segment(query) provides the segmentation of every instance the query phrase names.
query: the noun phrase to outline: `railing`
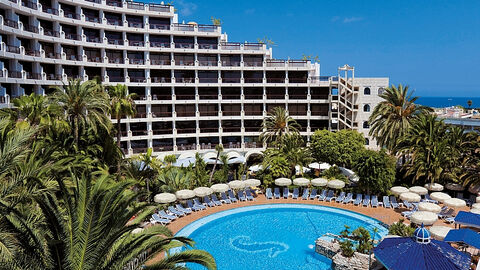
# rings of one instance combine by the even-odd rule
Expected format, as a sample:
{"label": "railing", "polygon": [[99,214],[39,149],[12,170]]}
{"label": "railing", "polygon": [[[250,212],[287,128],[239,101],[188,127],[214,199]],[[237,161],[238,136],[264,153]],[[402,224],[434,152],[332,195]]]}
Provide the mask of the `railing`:
{"label": "railing", "polygon": [[217,49],[218,47],[218,45],[216,44],[198,44],[199,49]]}
{"label": "railing", "polygon": [[9,0],[9,1],[14,3],[17,4],[18,3],[17,0]]}
{"label": "railing", "polygon": [[106,1],[106,5],[111,6],[118,7],[122,7],[123,5],[122,1],[108,0]]}
{"label": "railing", "polygon": [[184,66],[194,66],[194,61],[192,60],[193,61],[181,60],[177,60],[179,61],[175,61],[176,66],[177,65]]}
{"label": "railing", "polygon": [[245,132],[258,132],[262,129],[259,127],[249,127],[245,126],[245,128],[244,126]]}
{"label": "railing", "polygon": [[263,115],[263,111],[251,111],[248,110],[244,111],[245,115],[248,116],[259,116]]}
{"label": "railing", "polygon": [[146,130],[131,130],[133,136],[135,136],[148,135],[148,131]]}
{"label": "railing", "polygon": [[143,22],[130,22],[129,20],[128,25],[130,27],[138,28],[142,28],[144,27]]}
{"label": "railing", "polygon": [[47,74],[47,80],[62,80],[62,75],[56,74]]}
{"label": "railing", "polygon": [[322,82],[323,81],[328,82],[330,78],[329,76],[311,76],[309,77],[311,82],[314,83]]}
{"label": "railing", "polygon": [[129,40],[129,44],[130,46],[134,46],[143,47],[145,44],[145,42],[143,41]]}
{"label": "railing", "polygon": [[144,5],[143,3],[131,2],[127,2],[127,8],[129,9],[140,10],[144,10]]}
{"label": "railing", "polygon": [[222,99],[227,100],[227,99],[230,100],[240,99],[240,97],[241,99],[240,94],[236,95],[226,94],[222,94]]}
{"label": "railing", "polygon": [[145,100],[147,99],[145,95],[136,93],[135,92],[131,92],[131,94],[135,94],[136,95],[134,99],[133,97],[134,100]]}
{"label": "railing", "polygon": [[285,83],[285,78],[267,78],[267,83]]}
{"label": "railing", "polygon": [[289,78],[289,83],[307,83],[307,78]]}
{"label": "railing", "polygon": [[22,6],[26,6],[25,7],[37,10],[38,9],[38,5],[36,3],[29,1],[23,1],[21,2]]}
{"label": "railing", "polygon": [[171,82],[171,78],[169,77],[165,77],[151,76],[151,79],[152,83],[169,83]]}
{"label": "railing", "polygon": [[199,83],[218,83],[218,78],[201,78],[200,76],[199,81]]}
{"label": "railing", "polygon": [[108,58],[108,62],[114,64],[122,64],[124,63],[124,59],[122,58]]}
{"label": "railing", "polygon": [[202,100],[213,100],[218,99],[218,95],[206,94],[199,94],[199,98]]}
{"label": "railing", "polygon": [[170,25],[168,24],[150,24],[150,29],[166,30],[169,30],[170,29]]}
{"label": "railing", "polygon": [[307,98],[307,94],[289,94],[289,99],[305,99]]}
{"label": "railing", "polygon": [[241,111],[222,111],[222,115],[225,116],[239,116],[241,115]]}
{"label": "railing", "polygon": [[45,29],[44,27],[44,35],[49,36],[56,37],[60,37],[60,33],[57,31],[52,30],[54,29]]}
{"label": "railing", "polygon": [[263,46],[263,44],[261,43],[245,43],[244,45],[244,49],[247,50],[262,50]]}
{"label": "railing", "polygon": [[110,25],[119,26],[123,26],[123,22],[121,20],[107,19],[107,24]]}
{"label": "railing", "polygon": [[108,44],[115,45],[123,45],[124,43],[125,42],[121,39],[106,39],[108,40]]}
{"label": "railing", "polygon": [[166,12],[170,12],[170,6],[166,5],[156,4],[149,4],[149,10],[151,11]]}
{"label": "railing", "polygon": [[148,149],[149,148],[132,148],[133,153],[135,154],[142,153],[146,153]]}
{"label": "railing", "polygon": [[177,117],[194,117],[196,115],[195,111],[190,111],[192,112],[176,112]]}
{"label": "railing", "polygon": [[241,44],[237,42],[225,42],[221,43],[221,49],[226,50],[240,50],[241,46]]}
{"label": "railing", "polygon": [[89,42],[96,43],[100,43],[100,38],[95,36],[86,36],[86,41]]}
{"label": "railing", "polygon": [[152,117],[172,117],[172,113],[171,111],[169,112],[164,112],[156,111],[158,112],[152,111]]}
{"label": "railing", "polygon": [[215,149],[215,148],[217,144],[207,143],[209,144],[201,143],[200,148],[203,149]]}
{"label": "railing", "polygon": [[133,58],[134,59],[130,58],[129,57],[129,62],[130,64],[143,65],[144,63],[144,59],[143,59],[137,58],[139,59]]}
{"label": "railing", "polygon": [[19,54],[20,52],[20,48],[18,46],[6,45],[6,51],[12,53]]}
{"label": "railing", "polygon": [[222,78],[222,82],[225,83],[240,83],[241,78]]}
{"label": "railing", "polygon": [[222,66],[240,66],[240,62],[238,61],[227,61],[223,60],[222,62]]}
{"label": "railing", "polygon": [[99,56],[87,56],[87,61],[90,62],[94,62],[98,63],[102,62],[101,57]]}
{"label": "railing", "polygon": [[[246,148],[260,148],[263,146],[260,144],[255,143],[257,142],[245,142],[244,144]],[[258,132],[258,129],[257,130]]]}
{"label": "railing", "polygon": [[285,62],[287,61],[283,60],[280,60],[268,59],[266,62],[266,66],[269,67],[283,67],[285,66]]}
{"label": "railing", "polygon": [[99,18],[97,17],[95,17],[85,16],[86,21],[91,22],[97,23],[99,22]]}
{"label": "railing", "polygon": [[318,116],[328,116],[328,110],[323,110],[325,111],[319,110],[321,111],[311,111],[311,115]]}
{"label": "railing", "polygon": [[263,62],[259,61],[245,61],[244,64],[244,66],[249,67],[261,67],[263,66]]}
{"label": "railing", "polygon": [[223,132],[241,132],[241,127],[224,127],[222,128]]}
{"label": "railing", "polygon": [[167,59],[168,60],[158,59],[150,59],[150,63],[153,65],[170,65],[171,63],[171,61]]}
{"label": "railing", "polygon": [[245,99],[263,99],[263,94],[246,94],[245,97]]}
{"label": "railing", "polygon": [[216,25],[200,25],[202,24],[198,25],[198,31],[201,32],[216,32],[218,28],[218,26]]}
{"label": "railing", "polygon": [[245,83],[261,83],[263,82],[263,78],[244,78]]}
{"label": "railing", "polygon": [[25,55],[39,57],[40,55],[40,51],[37,50],[25,49]]}
{"label": "railing", "polygon": [[170,95],[160,94],[152,94],[152,100],[171,100],[172,98],[173,97],[169,94]]}
{"label": "railing", "polygon": [[121,76],[109,76],[109,81],[112,82],[125,82],[125,77]]}
{"label": "railing", "polygon": [[58,9],[55,9],[51,7],[47,6],[42,6],[42,11],[46,13],[55,15],[59,15],[59,13]]}
{"label": "railing", "polygon": [[267,94],[267,99],[285,99],[285,95],[275,94]]}
{"label": "railing", "polygon": [[169,48],[170,48],[170,43],[164,42],[151,41],[150,44],[151,47]]}
{"label": "railing", "polygon": [[17,21],[12,20],[8,19],[4,19],[4,25],[9,27],[17,29],[19,28],[18,23]]}
{"label": "railing", "polygon": [[236,142],[236,143],[229,142],[228,144],[224,143],[226,144],[223,144],[224,148],[228,149],[241,148],[241,146],[240,142]]}
{"label": "railing", "polygon": [[[311,94],[311,99],[328,99],[328,94]],[[334,96],[332,96],[332,100],[334,100],[337,98]]]}
{"label": "railing", "polygon": [[26,78],[29,79],[33,79],[40,80],[42,77],[41,73],[36,73],[26,72]]}
{"label": "railing", "polygon": [[179,100],[195,100],[195,95],[176,95],[176,99]]}
{"label": "railing", "polygon": [[175,48],[188,49],[192,49],[194,48],[194,44],[192,43],[175,43]]}
{"label": "railing", "polygon": [[199,61],[199,65],[202,66],[218,66],[218,62],[216,61]]}
{"label": "railing", "polygon": [[94,3],[101,3],[101,1],[99,0],[84,0],[86,1]]}
{"label": "railing", "polygon": [[8,77],[13,78],[22,78],[22,72],[20,71],[8,71]]}
{"label": "railing", "polygon": [[177,145],[178,150],[184,151],[185,150],[196,150],[196,144],[194,143],[192,144],[188,144],[184,145],[184,144]]}
{"label": "railing", "polygon": [[289,60],[288,62],[288,66],[291,67],[306,67],[307,65],[307,60]]}
{"label": "railing", "polygon": [[170,134],[172,133],[172,129],[171,128],[169,129],[153,129],[152,131],[154,135]]}
{"label": "railing", "polygon": [[185,24],[175,23],[173,25],[173,30],[176,31],[194,31],[194,25],[189,24]]}
{"label": "railing", "polygon": [[289,111],[289,114],[293,116],[305,116],[307,115],[307,111]]}
{"label": "railing", "polygon": [[194,128],[180,128],[178,129],[177,127],[177,134],[193,133],[196,133],[196,129]]}
{"label": "railing", "polygon": [[74,13],[75,12],[64,11],[64,17],[74,19],[80,19],[80,14]]}
{"label": "railing", "polygon": [[200,128],[200,133],[217,133],[219,129],[218,127],[211,127],[209,128],[203,127]]}
{"label": "railing", "polygon": [[218,111],[200,111],[200,116],[218,116]]}
{"label": "railing", "polygon": [[130,82],[143,83],[147,82],[146,81],[146,78],[144,77],[138,76],[134,76],[136,77],[130,77]]}
{"label": "railing", "polygon": [[173,151],[173,145],[167,145],[165,146],[154,146],[153,149],[155,152],[169,151]]}
{"label": "railing", "polygon": [[147,115],[146,112],[142,111],[144,112],[138,112],[137,110],[137,112],[134,116],[133,118],[146,118]]}
{"label": "railing", "polygon": [[66,39],[77,40],[81,40],[81,35],[70,33],[65,33],[65,37]]}

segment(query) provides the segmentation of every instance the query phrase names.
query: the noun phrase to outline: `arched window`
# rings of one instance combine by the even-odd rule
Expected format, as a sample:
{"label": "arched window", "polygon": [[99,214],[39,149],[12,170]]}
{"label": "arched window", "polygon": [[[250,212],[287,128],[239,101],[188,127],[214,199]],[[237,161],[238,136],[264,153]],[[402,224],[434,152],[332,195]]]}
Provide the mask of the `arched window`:
{"label": "arched window", "polygon": [[369,87],[365,87],[367,88],[364,88],[364,95],[370,95],[371,93],[371,91]]}
{"label": "arched window", "polygon": [[367,138],[365,138],[365,145],[369,145],[369,139]]}
{"label": "arched window", "polygon": [[382,87],[381,86],[378,90],[378,95],[380,95],[384,93],[385,91],[386,90]]}
{"label": "arched window", "polygon": [[365,129],[369,129],[369,125],[368,121],[364,121],[363,124],[363,128]]}
{"label": "arched window", "polygon": [[363,108],[363,111],[366,112],[370,112],[370,105],[369,104],[365,104]]}

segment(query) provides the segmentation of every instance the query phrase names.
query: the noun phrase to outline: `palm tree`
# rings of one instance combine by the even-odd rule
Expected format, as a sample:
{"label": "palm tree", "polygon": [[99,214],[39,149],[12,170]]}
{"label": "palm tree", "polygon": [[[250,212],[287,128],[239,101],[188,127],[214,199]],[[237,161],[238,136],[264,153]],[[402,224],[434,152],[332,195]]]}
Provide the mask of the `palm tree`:
{"label": "palm tree", "polygon": [[210,174],[209,180],[209,184],[213,183],[212,182],[213,176],[216,169],[217,163],[220,155],[224,150],[222,145],[221,144],[217,144],[215,147],[216,153],[217,153],[214,165],[212,170]]}
{"label": "palm tree", "polygon": [[111,123],[107,116],[109,109],[107,96],[100,85],[95,81],[87,81],[82,83],[81,80],[69,80],[67,85],[64,85],[63,88],[57,88],[53,96],[53,102],[57,103],[62,109],[71,125],[74,132],[73,136],[76,145],[78,145],[80,133],[80,130],[89,128],[96,133],[99,126],[108,131]]}
{"label": "palm tree", "polygon": [[298,134],[300,126],[292,117],[290,117],[285,109],[281,107],[275,107],[271,113],[263,120],[262,127],[262,132],[260,135],[260,139],[266,144],[274,142],[278,148],[284,139],[284,135],[289,134]]}
{"label": "palm tree", "polygon": [[467,103],[467,104],[470,109],[473,103],[472,100],[468,100]]}
{"label": "palm tree", "polygon": [[156,173],[155,167],[156,168],[157,168],[155,156],[154,158],[152,154],[153,153],[153,149],[152,148],[148,148],[146,153],[138,155],[133,158],[134,162],[138,162],[139,170],[139,175],[135,176],[135,178],[139,178],[144,180],[146,185],[147,195],[147,202],[150,202],[150,195],[149,182],[155,177]]}
{"label": "palm tree", "polygon": [[136,110],[134,99],[136,95],[136,93],[128,94],[128,90],[126,85],[120,84],[115,85],[117,86],[112,86],[108,87],[108,94],[110,98],[110,107],[111,115],[114,116],[117,121],[117,144],[120,148],[121,134],[121,118],[125,116],[135,116]]}
{"label": "palm tree", "polygon": [[20,98],[13,99],[13,103],[15,107],[18,114],[17,117],[19,119],[28,121],[31,125],[38,125],[42,123],[48,122],[50,117],[54,116],[58,113],[57,106],[48,102],[48,99],[44,96],[38,95],[32,92],[32,94],[19,97]]}
{"label": "palm tree", "polygon": [[369,135],[375,137],[379,145],[388,149],[389,151],[393,151],[399,141],[408,131],[416,117],[421,114],[430,112],[432,108],[414,104],[418,97],[412,97],[413,92],[410,92],[408,86],[404,86],[399,83],[398,87],[393,85],[385,89],[385,92],[378,96],[384,99],[384,101],[380,102],[374,109],[369,119],[370,127],[371,125]]}

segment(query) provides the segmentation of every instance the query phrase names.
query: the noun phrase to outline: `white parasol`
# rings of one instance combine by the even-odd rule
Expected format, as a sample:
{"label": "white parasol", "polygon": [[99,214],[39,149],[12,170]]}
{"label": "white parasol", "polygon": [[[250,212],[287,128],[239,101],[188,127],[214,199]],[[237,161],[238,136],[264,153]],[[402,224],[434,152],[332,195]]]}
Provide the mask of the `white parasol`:
{"label": "white parasol", "polygon": [[410,202],[419,202],[421,199],[420,195],[411,192],[407,192],[405,193],[400,194],[400,199],[403,200]]}
{"label": "white parasol", "polygon": [[181,200],[188,199],[195,197],[195,192],[193,190],[189,190],[185,189],[184,190],[180,190],[175,193],[176,197]]}
{"label": "white parasol", "polygon": [[425,211],[418,211],[414,213],[413,213],[410,218],[411,222],[418,224],[431,225],[435,223],[438,219],[438,217],[436,213]]}
{"label": "white parasol", "polygon": [[224,192],[230,189],[228,185],[226,184],[215,184],[211,186],[211,188],[213,191],[214,192]]}
{"label": "white parasol", "polygon": [[176,198],[175,194],[169,193],[159,193],[161,194],[156,194],[154,197],[154,201],[157,203],[170,203],[176,201],[177,198]]}
{"label": "white parasol", "polygon": [[472,206],[473,209],[480,209],[480,203],[474,203]]}
{"label": "white parasol", "polygon": [[275,185],[280,186],[288,186],[292,184],[292,181],[290,179],[286,178],[277,178],[275,181]]}
{"label": "white parasol", "polygon": [[434,192],[430,194],[431,199],[432,199],[443,203],[446,199],[447,200],[451,198],[451,196],[445,193],[441,192]]}
{"label": "white parasol", "polygon": [[327,183],[328,187],[335,189],[340,189],[344,187],[345,186],[345,182],[344,182],[340,180],[332,180]]}
{"label": "white parasol", "polygon": [[326,186],[328,182],[328,180],[323,178],[316,178],[312,180],[311,179],[311,184],[314,186]]}
{"label": "white parasol", "polygon": [[197,197],[202,197],[207,196],[213,193],[213,190],[211,188],[207,187],[197,187],[199,188],[195,188],[194,191]]}
{"label": "white parasol", "polygon": [[435,213],[439,213],[441,211],[441,207],[438,205],[433,203],[425,202],[420,202],[419,205],[419,210],[424,211],[432,212]]}
{"label": "white parasol", "polygon": [[409,191],[415,193],[419,195],[424,195],[428,193],[428,190],[426,188],[419,186],[414,186],[410,188],[409,187]]}
{"label": "white parasol", "polygon": [[228,183],[228,184],[230,188],[235,189],[241,189],[245,187],[245,185],[244,181],[235,180]]}
{"label": "white parasol", "polygon": [[310,180],[305,178],[296,178],[293,180],[293,184],[299,186],[308,186],[310,184]]}
{"label": "white parasol", "polygon": [[449,199],[444,201],[443,203],[447,206],[454,208],[459,208],[464,207],[466,206],[466,202],[463,200],[456,198],[451,198]]}
{"label": "white parasol", "polygon": [[451,227],[443,226],[433,226],[428,229],[430,232],[432,237],[437,240],[442,241],[443,241],[446,236],[451,229],[452,229]]}
{"label": "white parasol", "polygon": [[255,187],[261,185],[261,181],[257,179],[248,179],[243,181],[246,187]]}
{"label": "white parasol", "polygon": [[390,189],[390,190],[393,194],[398,196],[399,195],[403,193],[409,192],[408,188],[401,186],[395,186]]}
{"label": "white parasol", "polygon": [[440,184],[436,183],[431,184],[430,182],[429,184],[425,184],[424,187],[431,191],[441,191],[445,188]]}

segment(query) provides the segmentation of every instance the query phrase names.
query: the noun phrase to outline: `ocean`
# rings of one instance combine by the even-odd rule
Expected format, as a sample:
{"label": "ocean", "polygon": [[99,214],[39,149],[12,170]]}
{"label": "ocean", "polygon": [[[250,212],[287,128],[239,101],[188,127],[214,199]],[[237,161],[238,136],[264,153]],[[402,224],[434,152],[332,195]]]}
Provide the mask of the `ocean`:
{"label": "ocean", "polygon": [[480,97],[421,97],[421,95],[415,103],[420,104],[426,106],[437,108],[453,106],[459,105],[467,108],[468,106],[467,101],[470,100],[472,101],[472,108],[480,108]]}

